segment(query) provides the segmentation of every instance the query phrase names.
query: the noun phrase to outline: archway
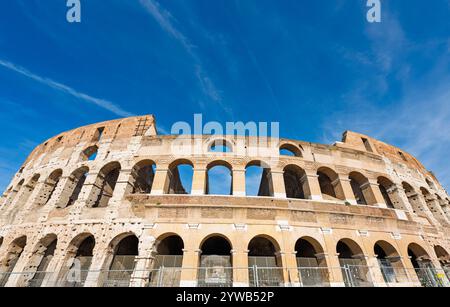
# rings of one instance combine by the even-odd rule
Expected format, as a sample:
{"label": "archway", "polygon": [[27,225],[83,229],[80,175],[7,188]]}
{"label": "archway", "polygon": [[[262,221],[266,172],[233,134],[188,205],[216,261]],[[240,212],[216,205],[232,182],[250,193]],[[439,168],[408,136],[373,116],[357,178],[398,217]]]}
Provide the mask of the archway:
{"label": "archway", "polygon": [[408,255],[417,275],[418,278],[422,286],[427,287],[438,287],[442,286],[442,282],[437,278],[437,274],[434,265],[433,265],[429,255],[424,248],[419,245],[415,243],[411,243],[408,247]]}
{"label": "archway", "polygon": [[281,255],[279,246],[274,239],[267,236],[257,236],[251,240],[248,246],[249,253],[248,254],[248,261],[250,269],[249,272],[249,281],[251,287],[268,287],[272,286],[274,287],[283,286],[284,284]]}
{"label": "archway", "polygon": [[280,156],[281,156],[302,157],[302,153],[300,149],[296,146],[292,144],[287,143],[280,146],[279,152]]}
{"label": "archway", "polygon": [[157,241],[152,272],[150,278],[150,285],[155,286],[174,287],[178,287],[180,284],[181,271],[183,256],[184,243],[181,237],[177,235],[167,235]]}
{"label": "archway", "polygon": [[57,245],[58,240],[55,234],[50,234],[41,239],[38,244],[33,253],[33,254],[28,263],[28,268],[27,273],[31,273],[25,276],[24,284],[30,287],[40,287],[45,280],[47,274],[51,274],[47,270],[54,256]]}
{"label": "archway", "polygon": [[233,279],[232,258],[231,253],[232,247],[228,240],[224,237],[219,235],[214,235],[204,240],[200,247],[201,252],[198,276],[198,285],[201,287],[231,287],[233,284]]}
{"label": "archway", "polygon": [[337,243],[336,250],[338,254],[340,264],[345,284],[348,287],[367,287],[372,285],[369,269],[366,262],[365,257],[361,248],[356,242],[350,239],[342,239]]}
{"label": "archway", "polygon": [[4,287],[8,281],[17,263],[21,257],[25,247],[27,243],[27,238],[25,235],[14,240],[9,246],[6,255],[3,259],[1,263],[0,272],[0,287]]}
{"label": "archway", "polygon": [[408,282],[408,278],[404,267],[402,263],[401,258],[396,249],[389,243],[385,241],[378,241],[374,246],[374,252],[377,258],[380,269],[383,276],[384,281],[388,284],[406,282]]}
{"label": "archway", "polygon": [[349,176],[351,187],[357,204],[362,205],[368,205],[368,201],[366,198],[367,195],[364,193],[367,188],[367,184],[368,182],[366,177],[361,174],[356,172],[352,172]]}
{"label": "archway", "polygon": [[78,236],[70,242],[65,258],[64,265],[60,280],[62,281],[65,287],[83,287],[87,278],[92,262],[95,245],[95,240],[94,235],[87,233]]}
{"label": "archway", "polygon": [[329,280],[327,264],[325,258],[323,249],[319,242],[312,238],[308,237],[305,237],[298,240],[295,245],[296,257],[300,278],[303,286],[315,287],[329,286]]}
{"label": "archway", "polygon": [[111,162],[103,167],[100,171],[94,184],[91,193],[91,197],[89,197],[88,206],[94,208],[107,207],[109,202],[113,195],[116,184],[119,177],[121,166],[118,162]]}
{"label": "archway", "polygon": [[180,195],[191,194],[192,187],[193,173],[194,168],[192,162],[188,160],[179,160],[175,161],[169,166],[168,179],[168,183],[166,189],[166,194],[178,194]]}
{"label": "archway", "polygon": [[402,185],[409,202],[413,209],[413,212],[419,216],[423,217],[427,217],[426,212],[419,199],[419,195],[418,194],[411,185],[406,182],[403,182]]}
{"label": "archway", "polygon": [[345,198],[341,184],[337,173],[331,169],[326,167],[322,167],[318,169],[317,174],[320,188],[322,194],[322,198],[326,200],[345,200]]}
{"label": "archway", "polygon": [[128,235],[124,237],[120,236],[113,241],[110,246],[113,252],[112,259],[108,268],[108,272],[107,277],[103,284],[104,287],[127,287],[129,286],[136,262],[136,258],[139,254],[138,250],[139,242],[138,238],[134,235]]}
{"label": "archway", "polygon": [[233,185],[232,167],[230,164],[224,161],[215,161],[207,166],[207,178],[206,195],[233,195],[233,190],[232,183]]}
{"label": "archway", "polygon": [[254,161],[249,163],[246,167],[246,181],[245,179],[246,187],[246,196],[273,197],[274,193],[273,188],[273,184],[270,166],[260,161]]}
{"label": "archway", "polygon": [[52,197],[61,178],[63,173],[61,169],[56,169],[58,170],[53,171],[45,181],[42,187],[36,200],[36,205],[41,206],[45,205],[49,202]]}
{"label": "archway", "polygon": [[57,202],[59,203],[58,207],[63,208],[71,206],[78,200],[80,194],[87,177],[89,171],[89,167],[81,167],[73,172],[69,177],[61,195],[60,200]]}
{"label": "archway", "polygon": [[156,165],[153,161],[149,160],[139,161],[132,169],[130,184],[131,186],[131,194],[150,194],[152,187],[156,169]]}
{"label": "archway", "polygon": [[284,172],[283,174],[285,186],[286,194],[287,198],[300,199],[306,199],[307,184],[306,175],[305,171],[299,167],[295,165],[289,165],[284,168]]}
{"label": "archway", "polygon": [[379,186],[380,191],[386,204],[388,208],[395,209],[395,207],[394,202],[397,203],[396,198],[397,198],[394,192],[396,190],[392,181],[384,177],[379,177],[377,182]]}

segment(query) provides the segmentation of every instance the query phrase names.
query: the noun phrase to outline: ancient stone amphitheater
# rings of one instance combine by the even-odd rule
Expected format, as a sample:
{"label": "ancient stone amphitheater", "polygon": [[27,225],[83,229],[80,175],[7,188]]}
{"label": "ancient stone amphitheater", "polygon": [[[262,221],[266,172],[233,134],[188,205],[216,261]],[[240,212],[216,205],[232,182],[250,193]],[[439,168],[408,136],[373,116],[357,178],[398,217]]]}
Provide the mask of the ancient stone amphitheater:
{"label": "ancient stone amphitheater", "polygon": [[[361,134],[345,132],[342,141],[329,146],[293,140],[234,136],[158,136],[154,116],[141,116],[99,123],[59,134],[37,147],[22,166],[1,198],[0,225],[0,286],[252,286],[448,286],[450,259],[450,198],[434,176],[413,156],[395,147]],[[246,189],[246,175],[251,167],[261,169],[259,192],[251,196]],[[181,178],[180,167],[192,168],[192,183],[188,188]],[[225,169],[223,181],[214,182],[209,174],[217,168]],[[214,184],[229,185],[229,195],[214,195]],[[173,145],[181,140],[190,146]]]}

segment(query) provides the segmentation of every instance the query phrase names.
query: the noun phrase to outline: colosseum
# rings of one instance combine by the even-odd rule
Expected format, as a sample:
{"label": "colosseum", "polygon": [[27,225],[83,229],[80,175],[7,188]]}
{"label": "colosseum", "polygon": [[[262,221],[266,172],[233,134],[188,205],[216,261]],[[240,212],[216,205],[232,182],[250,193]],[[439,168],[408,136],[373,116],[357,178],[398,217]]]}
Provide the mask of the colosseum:
{"label": "colosseum", "polygon": [[[0,286],[9,287],[265,287],[382,287],[417,286],[444,287],[450,284],[450,198],[438,181],[416,158],[402,150],[365,135],[347,131],[341,140],[330,146],[294,140],[243,136],[188,135],[184,136],[158,135],[154,116],[149,115],[109,121],[78,128],[55,136],[33,150],[2,196],[0,206]],[[248,168],[260,169],[259,191],[252,196],[246,189]],[[226,180],[214,182],[209,174],[217,168],[225,169]],[[181,180],[181,167],[192,171],[190,187]],[[172,150],[179,140],[200,150]],[[226,195],[217,194],[214,184],[229,185]]]}

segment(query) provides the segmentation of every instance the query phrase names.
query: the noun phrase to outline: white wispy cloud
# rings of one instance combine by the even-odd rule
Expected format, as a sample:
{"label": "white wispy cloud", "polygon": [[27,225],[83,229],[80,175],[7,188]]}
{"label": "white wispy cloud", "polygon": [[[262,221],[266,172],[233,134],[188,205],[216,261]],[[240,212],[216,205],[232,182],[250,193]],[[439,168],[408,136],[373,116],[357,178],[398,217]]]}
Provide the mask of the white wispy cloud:
{"label": "white wispy cloud", "polygon": [[68,86],[48,78],[40,76],[36,74],[31,72],[24,68],[8,61],[2,60],[0,58],[0,66],[1,66],[31,79],[42,84],[59,91],[63,92],[76,98],[87,102],[109,111],[119,116],[127,117],[129,116],[133,116],[133,114],[123,109],[119,106],[110,101],[103,99],[94,97],[78,91]]}
{"label": "white wispy cloud", "polygon": [[[194,74],[197,79],[200,88],[204,96],[224,110],[228,115],[232,115],[232,110],[223,102],[222,91],[218,89],[213,80],[209,75],[202,62],[195,50],[196,46],[191,41],[184,33],[175,26],[176,21],[172,14],[168,10],[163,8],[157,1],[151,0],[139,0],[140,3],[146,10],[156,21],[163,30],[180,43],[187,53],[191,56],[194,68]],[[204,103],[199,101],[200,106],[204,108]]]}

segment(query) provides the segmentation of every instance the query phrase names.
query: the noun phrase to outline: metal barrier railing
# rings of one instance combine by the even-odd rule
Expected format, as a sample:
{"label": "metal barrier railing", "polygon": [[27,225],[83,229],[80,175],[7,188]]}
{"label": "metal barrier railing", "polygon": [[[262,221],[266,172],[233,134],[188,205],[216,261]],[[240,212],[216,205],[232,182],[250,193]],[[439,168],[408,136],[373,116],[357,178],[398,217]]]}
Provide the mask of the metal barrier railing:
{"label": "metal barrier railing", "polygon": [[188,286],[205,287],[231,287],[235,286],[264,287],[328,287],[334,284],[350,287],[366,287],[379,286],[394,287],[403,286],[426,287],[450,287],[450,281],[444,269],[428,268],[409,269],[390,267],[374,267],[351,265],[333,268],[325,267],[300,267],[296,268],[260,267],[255,265],[248,268],[214,267],[192,268],[168,267],[162,266],[156,269],[145,270],[68,270],[59,273],[49,272],[10,272],[0,273],[0,278],[3,286],[30,287],[50,286],[57,287],[82,287],[86,286],[95,287],[175,287],[186,286],[186,280]]}

